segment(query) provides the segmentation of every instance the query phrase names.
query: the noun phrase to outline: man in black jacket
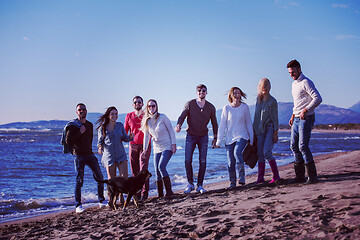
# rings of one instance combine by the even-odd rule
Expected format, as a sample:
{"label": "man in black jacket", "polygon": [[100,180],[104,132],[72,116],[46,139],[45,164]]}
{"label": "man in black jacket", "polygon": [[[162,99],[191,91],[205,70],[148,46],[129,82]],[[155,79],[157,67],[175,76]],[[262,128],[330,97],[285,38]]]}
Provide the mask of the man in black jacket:
{"label": "man in black jacket", "polygon": [[[83,186],[84,172],[85,165],[89,166],[93,173],[97,179],[103,180],[103,175],[99,165],[98,160],[93,153],[92,149],[93,131],[93,124],[86,120],[87,110],[85,104],[79,103],[76,107],[76,112],[78,116],[78,120],[82,123],[81,127],[71,125],[67,128],[65,141],[72,149],[72,154],[76,156],[74,161],[75,165],[75,169],[77,173],[76,180],[75,194],[76,208],[76,212],[80,213],[86,210],[82,207],[81,198],[81,187]],[[104,192],[104,183],[98,183],[98,192],[99,206],[102,207],[106,205],[102,203],[105,200],[103,192]]]}

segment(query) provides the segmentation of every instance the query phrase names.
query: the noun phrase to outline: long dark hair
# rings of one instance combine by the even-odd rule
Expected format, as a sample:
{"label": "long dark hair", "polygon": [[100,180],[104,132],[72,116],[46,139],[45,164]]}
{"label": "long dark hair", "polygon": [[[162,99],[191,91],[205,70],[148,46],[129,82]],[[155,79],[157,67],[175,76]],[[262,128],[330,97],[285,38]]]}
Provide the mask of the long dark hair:
{"label": "long dark hair", "polygon": [[96,122],[95,125],[97,125],[97,131],[101,126],[102,128],[102,132],[105,137],[106,129],[107,124],[111,121],[110,120],[109,117],[110,113],[112,110],[116,110],[117,111],[116,107],[112,106],[110,107],[106,110],[105,114],[104,114],[101,116],[99,118]]}

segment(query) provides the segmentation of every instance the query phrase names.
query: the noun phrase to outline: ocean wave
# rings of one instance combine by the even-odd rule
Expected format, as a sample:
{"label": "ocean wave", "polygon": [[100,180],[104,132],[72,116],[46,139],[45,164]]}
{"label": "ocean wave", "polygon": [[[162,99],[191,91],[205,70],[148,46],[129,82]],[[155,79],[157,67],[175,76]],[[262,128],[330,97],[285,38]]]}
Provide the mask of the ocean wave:
{"label": "ocean wave", "polygon": [[31,132],[29,131],[36,132],[48,132],[53,131],[53,129],[45,128],[41,129],[37,129],[21,128],[0,128],[0,132]]}

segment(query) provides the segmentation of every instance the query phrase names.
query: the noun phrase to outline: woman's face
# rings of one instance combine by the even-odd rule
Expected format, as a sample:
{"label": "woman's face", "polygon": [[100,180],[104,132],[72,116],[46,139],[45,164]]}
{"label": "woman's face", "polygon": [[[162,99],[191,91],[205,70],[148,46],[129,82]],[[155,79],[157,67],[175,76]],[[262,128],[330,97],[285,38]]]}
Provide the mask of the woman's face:
{"label": "woman's face", "polygon": [[269,94],[270,90],[269,86],[266,85],[268,84],[263,83],[261,87],[261,92],[264,96],[265,95]]}
{"label": "woman's face", "polygon": [[110,111],[109,116],[110,121],[115,122],[117,121],[118,117],[118,111],[114,109]]}
{"label": "woman's face", "polygon": [[151,101],[150,101],[147,106],[148,110],[150,114],[153,114],[157,112],[157,108],[155,102]]}
{"label": "woman's face", "polygon": [[240,100],[241,98],[241,93],[239,89],[234,89],[233,94],[234,100]]}

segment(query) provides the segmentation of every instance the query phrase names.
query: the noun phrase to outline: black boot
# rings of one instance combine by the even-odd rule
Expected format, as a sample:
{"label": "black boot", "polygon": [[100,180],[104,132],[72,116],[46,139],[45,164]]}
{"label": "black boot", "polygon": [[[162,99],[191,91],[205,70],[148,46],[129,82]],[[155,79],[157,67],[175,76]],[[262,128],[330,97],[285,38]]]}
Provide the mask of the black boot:
{"label": "black boot", "polygon": [[163,180],[166,192],[166,195],[164,196],[168,197],[173,195],[174,194],[171,187],[171,182],[169,176],[165,177],[164,176]]}
{"label": "black boot", "polygon": [[162,197],[164,196],[163,189],[163,181],[159,180],[161,181],[156,181],[157,189],[158,193],[158,197]]}
{"label": "black boot", "polygon": [[305,176],[305,169],[304,162],[295,162],[294,165],[295,175],[296,173],[295,179],[293,179],[290,183],[294,184],[295,183],[304,183],[306,181]]}
{"label": "black boot", "polygon": [[316,167],[314,162],[313,161],[306,164],[306,169],[308,177],[308,178],[305,184],[311,184],[319,182],[317,175]]}

